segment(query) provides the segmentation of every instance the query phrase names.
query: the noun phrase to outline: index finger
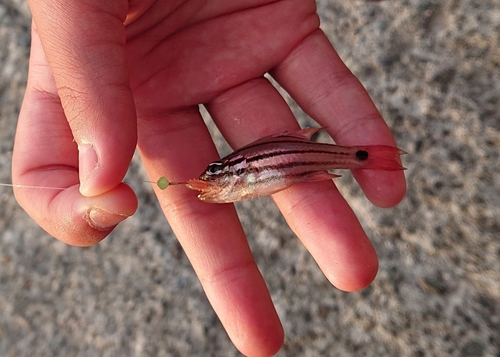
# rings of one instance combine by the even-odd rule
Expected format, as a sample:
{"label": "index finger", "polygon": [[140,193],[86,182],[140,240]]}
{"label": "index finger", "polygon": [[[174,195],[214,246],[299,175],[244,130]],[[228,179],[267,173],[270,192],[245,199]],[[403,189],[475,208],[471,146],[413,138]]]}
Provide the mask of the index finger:
{"label": "index finger", "polygon": [[[363,86],[344,64],[322,31],[317,30],[296,47],[272,72],[273,77],[283,86],[303,109],[323,126],[339,145],[382,145],[397,146],[390,130],[373,103]],[[383,207],[392,207],[401,201],[406,191],[406,185],[403,171],[379,171],[367,170],[352,172],[368,199],[378,206]]]}

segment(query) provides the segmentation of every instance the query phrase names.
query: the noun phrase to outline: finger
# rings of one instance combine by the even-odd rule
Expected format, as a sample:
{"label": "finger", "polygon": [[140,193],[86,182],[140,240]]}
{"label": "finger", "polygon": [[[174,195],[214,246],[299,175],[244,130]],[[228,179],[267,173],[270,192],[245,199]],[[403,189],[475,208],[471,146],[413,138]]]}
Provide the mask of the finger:
{"label": "finger", "polygon": [[108,191],[117,186],[124,177],[132,157],[136,143],[136,122],[134,102],[129,88],[125,46],[125,32],[123,24],[127,11],[128,1],[103,2],[95,0],[77,1],[68,6],[67,2],[60,0],[31,0],[30,6],[37,29],[57,87],[57,91],[66,117],[79,150],[79,164],[80,192],[86,196],[95,196]]}
{"label": "finger", "polygon": [[[243,231],[233,205],[219,205],[203,203],[198,200],[195,193],[182,186],[173,186],[164,191],[157,190],[158,198],[165,214],[196,272],[211,303],[233,342],[246,355],[272,355],[280,348],[283,341],[283,331],[265,284],[254,261]],[[161,118],[139,118],[139,150],[150,179],[155,181],[159,176],[165,176],[175,180],[183,180],[199,176],[209,162],[219,157],[196,107],[190,109],[163,114]]]}
{"label": "finger", "polygon": [[[392,133],[371,100],[367,92],[338,56],[322,31],[317,30],[300,43],[272,73],[277,80],[291,95],[304,110],[326,128],[338,144],[345,145],[383,145],[396,146]],[[399,203],[405,194],[406,186],[403,171],[360,171],[352,172],[368,198],[375,204],[382,207],[390,207]]]}
{"label": "finger", "polygon": [[14,188],[15,195],[21,206],[48,232],[55,237],[71,245],[87,246],[100,241],[120,222],[134,213],[137,207],[137,201],[135,195],[130,188],[123,184],[104,194],[91,198],[83,197],[78,190],[78,152],[60,103],[54,81],[44,55],[37,32],[33,29],[28,83],[19,118],[13,157],[12,175],[14,184],[23,185],[68,188],[63,190],[28,188]]}
{"label": "finger", "polygon": [[[376,275],[378,264],[376,253],[354,214],[337,190],[331,181],[309,184],[299,184],[272,196],[274,200],[292,229],[310,252],[328,279],[339,289],[353,291],[367,286]],[[223,133],[233,147],[240,147],[258,138],[284,130],[296,130],[298,125],[285,101],[266,79],[260,78],[246,83],[227,91],[209,103],[207,107]]]}

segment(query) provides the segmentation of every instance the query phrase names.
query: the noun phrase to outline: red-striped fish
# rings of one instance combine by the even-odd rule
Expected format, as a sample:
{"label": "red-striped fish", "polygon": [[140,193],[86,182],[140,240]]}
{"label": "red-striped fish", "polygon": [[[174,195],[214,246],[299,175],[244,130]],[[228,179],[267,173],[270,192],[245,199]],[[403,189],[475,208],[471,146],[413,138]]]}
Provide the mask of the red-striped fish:
{"label": "red-striped fish", "polygon": [[311,128],[292,132],[284,132],[263,138],[249,144],[237,150],[220,160],[211,163],[199,179],[194,179],[184,182],[188,188],[202,192],[197,197],[202,201],[216,203],[228,203],[272,194],[287,188],[299,182],[310,182],[327,180],[340,176],[327,172],[334,169],[402,170],[399,156],[406,153],[396,147],[386,146],[339,146],[330,144],[311,142],[310,137],[322,128]]}

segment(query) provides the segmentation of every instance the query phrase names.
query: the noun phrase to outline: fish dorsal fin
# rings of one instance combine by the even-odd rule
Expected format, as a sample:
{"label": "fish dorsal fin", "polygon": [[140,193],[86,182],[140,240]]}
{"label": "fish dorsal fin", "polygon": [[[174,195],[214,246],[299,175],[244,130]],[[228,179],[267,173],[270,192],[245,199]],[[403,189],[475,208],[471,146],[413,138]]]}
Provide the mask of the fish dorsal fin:
{"label": "fish dorsal fin", "polygon": [[316,133],[325,128],[322,127],[318,128],[307,128],[294,131],[281,131],[267,136],[259,139],[244,146],[245,147],[267,142],[273,139],[282,138],[286,139],[291,137],[305,141],[310,141],[311,137]]}
{"label": "fish dorsal fin", "polygon": [[295,131],[283,133],[281,136],[293,137],[301,139],[305,139],[310,142],[311,137],[316,133],[321,130],[325,128],[321,127],[318,127],[320,128],[306,128]]}

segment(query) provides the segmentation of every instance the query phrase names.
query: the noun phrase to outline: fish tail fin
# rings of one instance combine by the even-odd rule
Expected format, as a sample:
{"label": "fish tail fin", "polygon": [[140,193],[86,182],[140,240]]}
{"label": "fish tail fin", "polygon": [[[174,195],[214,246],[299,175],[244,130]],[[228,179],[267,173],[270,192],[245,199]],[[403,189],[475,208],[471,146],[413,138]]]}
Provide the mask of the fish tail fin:
{"label": "fish tail fin", "polygon": [[375,145],[374,146],[356,147],[355,156],[358,164],[356,169],[388,170],[405,170],[401,163],[400,156],[408,153],[398,148],[389,146]]}

